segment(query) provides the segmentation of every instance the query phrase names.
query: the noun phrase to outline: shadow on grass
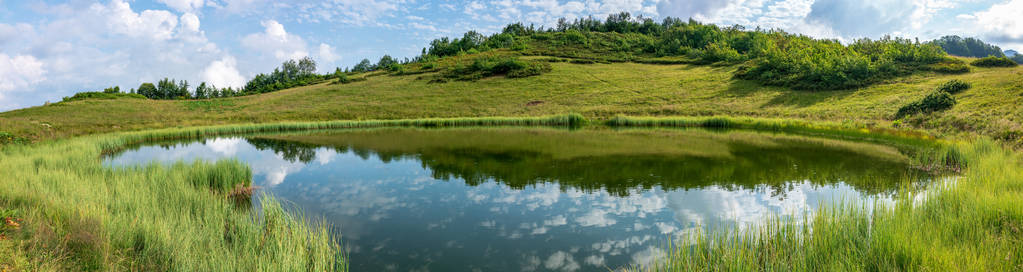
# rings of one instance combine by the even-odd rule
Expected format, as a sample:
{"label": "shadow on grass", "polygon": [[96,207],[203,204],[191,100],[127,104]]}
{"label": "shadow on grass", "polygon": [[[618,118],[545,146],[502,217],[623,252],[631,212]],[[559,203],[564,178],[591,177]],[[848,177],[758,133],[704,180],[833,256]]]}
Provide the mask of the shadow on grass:
{"label": "shadow on grass", "polygon": [[732,96],[743,97],[747,97],[764,91],[779,92],[781,93],[773,97],[768,101],[763,103],[759,108],[766,108],[778,106],[792,106],[800,108],[812,106],[824,102],[832,100],[840,100],[855,93],[858,89],[836,90],[817,91],[803,90],[794,90],[782,87],[766,86],[760,84],[755,81],[747,80],[734,79],[731,80],[725,93]]}

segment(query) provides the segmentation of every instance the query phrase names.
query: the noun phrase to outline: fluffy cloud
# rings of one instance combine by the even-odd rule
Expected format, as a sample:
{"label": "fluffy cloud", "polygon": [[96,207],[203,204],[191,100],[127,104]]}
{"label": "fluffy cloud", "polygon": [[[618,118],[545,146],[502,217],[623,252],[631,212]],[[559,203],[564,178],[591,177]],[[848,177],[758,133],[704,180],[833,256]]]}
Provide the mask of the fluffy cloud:
{"label": "fluffy cloud", "polygon": [[847,38],[866,37],[878,36],[883,34],[905,29],[910,26],[913,15],[919,7],[910,1],[894,0],[878,0],[856,1],[832,0],[816,0],[811,7],[811,11],[807,16],[807,21],[812,24],[820,24],[829,27]]}
{"label": "fluffy cloud", "polygon": [[32,56],[22,55],[11,57],[6,54],[0,53],[0,96],[4,92],[27,88],[32,85],[45,80],[46,71],[42,62]]}
{"label": "fluffy cloud", "polygon": [[669,16],[683,18],[687,18],[696,17],[700,15],[709,15],[728,6],[733,1],[721,1],[715,0],[709,1],[695,0],[697,1],[687,0],[665,0],[659,2],[657,5],[657,10],[660,15],[665,16]]}
{"label": "fluffy cloud", "polygon": [[268,20],[261,23],[264,28],[264,32],[250,34],[244,37],[242,41],[243,45],[255,51],[270,55],[279,61],[302,58],[308,56],[309,54],[306,48],[306,43],[301,37],[287,32],[282,24],[275,20]]}
{"label": "fluffy cloud", "polygon": [[199,9],[203,7],[205,2],[204,0],[159,0],[157,1],[163,3],[169,7],[182,12],[191,12]]}
{"label": "fluffy cloud", "polygon": [[324,70],[325,67],[330,67],[329,64],[335,63],[341,59],[341,56],[337,54],[335,48],[325,43],[320,43],[318,51],[318,59],[320,62],[321,70]]}
{"label": "fluffy cloud", "polygon": [[1018,44],[1023,43],[1023,11],[1023,0],[1013,0],[1000,4],[993,5],[990,9],[973,14],[965,19],[971,19],[976,23],[977,27],[982,30],[986,37],[994,41]]}
{"label": "fluffy cloud", "polygon": [[119,1],[112,1],[109,6],[97,5],[93,5],[90,10],[94,14],[104,16],[109,30],[115,33],[125,35],[134,38],[146,38],[156,40],[167,40],[172,38],[179,19],[173,14],[164,10],[146,10],[136,14],[131,8],[128,3]]}
{"label": "fluffy cloud", "polygon": [[222,59],[211,62],[203,71],[201,77],[202,80],[220,88],[230,87],[237,88],[244,86],[246,82],[245,78],[239,72],[236,67],[236,62],[234,58],[229,56]]}
{"label": "fluffy cloud", "polygon": [[547,259],[544,263],[544,267],[548,269],[553,271],[557,270],[564,271],[578,271],[581,267],[578,262],[576,262],[572,254],[564,251],[558,251],[553,254],[547,258]]}

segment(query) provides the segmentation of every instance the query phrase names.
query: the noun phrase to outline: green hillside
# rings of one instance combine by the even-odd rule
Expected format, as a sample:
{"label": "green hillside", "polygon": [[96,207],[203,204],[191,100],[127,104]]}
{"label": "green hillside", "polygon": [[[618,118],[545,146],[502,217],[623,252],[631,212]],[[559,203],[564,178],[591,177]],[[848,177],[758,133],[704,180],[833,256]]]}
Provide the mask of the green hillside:
{"label": "green hillside", "polygon": [[[201,100],[154,100],[126,98],[77,100],[0,113],[0,128],[17,136],[36,140],[123,130],[220,124],[286,121],[397,119],[439,117],[535,116],[575,112],[591,118],[604,119],[619,115],[669,116],[680,115],[718,115],[796,118],[813,120],[848,121],[884,127],[890,126],[899,107],[925,96],[938,85],[953,79],[960,79],[974,85],[971,89],[955,95],[958,104],[948,111],[908,117],[900,123],[945,134],[976,132],[995,137],[1018,141],[1023,114],[1017,107],[1023,103],[1023,68],[973,68],[973,72],[957,75],[928,72],[887,80],[879,84],[855,89],[811,92],[780,87],[766,87],[755,82],[732,78],[737,65],[653,64],[627,63],[595,64],[576,64],[569,62],[552,62],[552,72],[525,78],[488,77],[475,81],[453,81],[432,84],[427,78],[440,72],[410,75],[396,75],[382,71],[356,75],[367,80],[344,84],[323,83],[257,95]],[[537,60],[546,57],[522,57]]]}

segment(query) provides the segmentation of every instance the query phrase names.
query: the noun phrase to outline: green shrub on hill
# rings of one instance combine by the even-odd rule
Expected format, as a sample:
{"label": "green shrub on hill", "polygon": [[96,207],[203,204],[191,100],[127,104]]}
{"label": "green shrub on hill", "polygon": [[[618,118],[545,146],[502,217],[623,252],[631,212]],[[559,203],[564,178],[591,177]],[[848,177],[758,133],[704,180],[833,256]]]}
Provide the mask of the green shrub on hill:
{"label": "green shrub on hill", "polygon": [[946,110],[952,108],[957,102],[953,96],[947,92],[938,90],[931,93],[922,99],[911,103],[900,108],[896,114],[896,119],[915,114],[923,113],[925,114],[933,112]]}
{"label": "green shrub on hill", "polygon": [[946,92],[950,94],[957,94],[968,89],[972,87],[970,83],[957,79],[953,79],[938,86],[936,91],[942,91]]}
{"label": "green shrub on hill", "polygon": [[521,60],[514,57],[505,57],[485,56],[473,59],[471,64],[468,65],[461,63],[456,64],[441,74],[444,78],[467,81],[478,80],[486,77],[502,75],[511,78],[519,78],[543,74],[552,70],[551,65],[544,61],[531,61]]}
{"label": "green shrub on hill", "polygon": [[[7,132],[0,131],[0,145],[29,143],[28,139],[22,138],[24,137],[19,137]],[[1,218],[7,217],[7,216],[0,215],[0,219]],[[1,213],[4,210],[0,210]]]}
{"label": "green shrub on hill", "polygon": [[947,58],[940,62],[927,65],[924,66],[924,69],[936,72],[948,74],[960,74],[967,73],[971,71],[969,65],[965,64],[967,63],[961,59]]}
{"label": "green shrub on hill", "polygon": [[89,99],[116,99],[120,98],[141,99],[146,99],[146,97],[142,95],[138,94],[126,93],[118,93],[96,92],[80,92],[70,97],[64,97],[61,102],[66,102],[82,100]]}
{"label": "green shrub on hill", "polygon": [[1018,65],[1015,61],[1006,57],[1000,57],[988,56],[971,62],[971,65],[979,67],[1014,67]]}
{"label": "green shrub on hill", "polygon": [[752,80],[762,84],[809,90],[825,90],[857,88],[918,71],[935,71],[945,73],[962,73],[970,71],[965,63],[948,57],[939,45],[899,38],[885,37],[878,40],[862,39],[846,46],[835,40],[817,39],[775,30],[748,30],[742,27],[720,27],[691,20],[686,21],[669,17],[658,23],[648,18],[633,18],[628,13],[612,14],[604,21],[588,18],[572,21],[560,20],[557,26],[549,29],[529,27],[518,24],[509,25],[502,33],[487,37],[472,32],[460,39],[437,39],[419,58],[452,56],[474,49],[483,52],[508,46],[508,40],[530,44],[523,54],[611,62],[633,61],[646,63],[648,59],[684,57],[690,63],[745,63],[735,74],[736,78]]}

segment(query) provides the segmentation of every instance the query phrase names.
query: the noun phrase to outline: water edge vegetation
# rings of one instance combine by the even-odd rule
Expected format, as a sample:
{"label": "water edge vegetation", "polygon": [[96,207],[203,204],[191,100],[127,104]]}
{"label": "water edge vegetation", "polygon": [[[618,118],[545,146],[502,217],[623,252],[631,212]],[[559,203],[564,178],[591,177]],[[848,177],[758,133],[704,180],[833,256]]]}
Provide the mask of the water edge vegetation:
{"label": "water edge vegetation", "polygon": [[[345,258],[331,229],[290,212],[271,196],[261,198],[258,211],[246,210],[227,200],[228,188],[245,185],[252,174],[238,161],[111,168],[100,165],[99,156],[131,143],[162,139],[175,139],[246,133],[365,127],[412,126],[420,127],[497,125],[570,126],[587,122],[579,114],[529,118],[466,118],[372,121],[346,121],[240,125],[169,129],[91,136],[26,145],[5,145],[0,167],[13,170],[2,184],[0,208],[22,220],[17,231],[5,230],[0,252],[14,259],[7,265],[30,270],[120,270],[143,269],[176,270],[208,269],[221,270],[345,270]],[[873,269],[1017,269],[1023,261],[1019,247],[1023,234],[1019,224],[1023,219],[1021,187],[1018,155],[986,139],[967,142],[943,142],[933,154],[919,157],[922,163],[938,163],[948,166],[965,166],[959,179],[930,192],[905,191],[893,207],[846,206],[827,207],[804,223],[771,221],[760,229],[692,236],[690,240],[674,241],[665,264],[656,270],[680,271],[706,267],[725,269],[792,269],[797,270],[842,269],[868,270]],[[822,124],[797,120],[717,117],[657,118],[618,117],[610,123],[617,126],[692,126],[750,128],[853,137],[904,139],[930,139],[925,135],[901,131],[874,131],[838,123]]]}

